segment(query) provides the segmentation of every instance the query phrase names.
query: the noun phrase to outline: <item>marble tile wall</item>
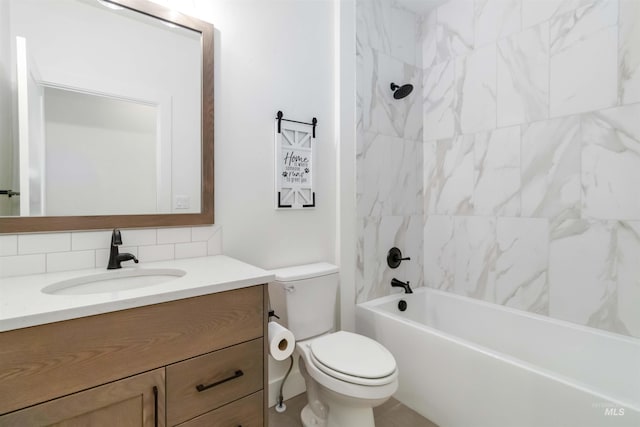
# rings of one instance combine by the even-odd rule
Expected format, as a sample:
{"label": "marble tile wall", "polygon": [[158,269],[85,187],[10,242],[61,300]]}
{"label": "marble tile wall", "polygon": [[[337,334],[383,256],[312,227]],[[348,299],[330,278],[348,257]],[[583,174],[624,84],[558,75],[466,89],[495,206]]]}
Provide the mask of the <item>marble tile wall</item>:
{"label": "marble tile wall", "polygon": [[[640,111],[640,2],[636,0],[451,0],[420,19],[423,95],[422,161],[424,284],[475,298],[640,338]],[[385,278],[386,271],[369,271],[364,257],[365,273]],[[393,185],[377,195],[394,194],[403,191]],[[393,200],[375,200],[393,213]],[[374,285],[364,299],[378,295]],[[373,194],[365,176],[364,193]],[[378,242],[391,237],[377,235]],[[367,232],[362,247],[366,253]]]}
{"label": "marble tile wall", "polygon": [[[414,286],[422,286],[423,180],[422,176],[423,146],[422,58],[421,31],[422,20],[417,14],[401,7],[392,0],[357,0],[357,154],[356,158],[357,178],[357,225],[358,229],[356,290],[358,303],[391,293],[390,282],[393,276]],[[385,262],[388,249],[399,246],[405,256],[411,257],[411,261],[405,262],[396,270],[391,270]],[[415,88],[407,98],[395,100],[389,85],[393,82],[399,85],[410,83]]]}

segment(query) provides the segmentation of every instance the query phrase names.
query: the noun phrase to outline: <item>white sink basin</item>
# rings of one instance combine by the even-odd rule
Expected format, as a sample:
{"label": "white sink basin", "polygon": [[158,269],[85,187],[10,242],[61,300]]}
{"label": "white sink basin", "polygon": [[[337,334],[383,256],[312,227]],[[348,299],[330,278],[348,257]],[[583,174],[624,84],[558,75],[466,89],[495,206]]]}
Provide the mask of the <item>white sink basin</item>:
{"label": "white sink basin", "polygon": [[42,289],[43,293],[55,295],[80,295],[123,291],[141,288],[155,285],[179,278],[186,274],[185,270],[175,269],[141,269],[124,269],[70,279],[62,281],[49,285]]}

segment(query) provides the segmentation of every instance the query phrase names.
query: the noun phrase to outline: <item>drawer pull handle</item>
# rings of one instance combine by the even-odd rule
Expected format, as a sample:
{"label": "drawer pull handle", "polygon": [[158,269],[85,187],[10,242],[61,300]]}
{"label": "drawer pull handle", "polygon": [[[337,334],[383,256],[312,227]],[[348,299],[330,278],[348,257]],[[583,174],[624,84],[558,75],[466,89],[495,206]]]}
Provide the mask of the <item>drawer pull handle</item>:
{"label": "drawer pull handle", "polygon": [[158,427],[158,387],[154,385],[153,389],[154,399],[154,427]]}
{"label": "drawer pull handle", "polygon": [[211,384],[207,385],[200,384],[196,386],[197,391],[200,392],[204,391],[211,388],[222,384],[240,377],[244,375],[243,371],[241,370],[237,370],[233,375],[229,377]]}

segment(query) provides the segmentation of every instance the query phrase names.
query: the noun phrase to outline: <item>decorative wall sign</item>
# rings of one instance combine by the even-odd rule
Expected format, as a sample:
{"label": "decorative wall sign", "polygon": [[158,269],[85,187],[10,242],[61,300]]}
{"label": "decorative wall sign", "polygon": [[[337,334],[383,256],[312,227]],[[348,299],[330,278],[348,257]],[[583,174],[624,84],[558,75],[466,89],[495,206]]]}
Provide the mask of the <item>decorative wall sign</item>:
{"label": "decorative wall sign", "polygon": [[275,150],[276,174],[275,178],[276,198],[275,204],[277,209],[299,209],[315,207],[315,193],[313,189],[314,158],[315,144],[315,128],[318,121],[314,118],[312,123],[298,122],[282,118],[282,112],[278,112],[275,125]]}

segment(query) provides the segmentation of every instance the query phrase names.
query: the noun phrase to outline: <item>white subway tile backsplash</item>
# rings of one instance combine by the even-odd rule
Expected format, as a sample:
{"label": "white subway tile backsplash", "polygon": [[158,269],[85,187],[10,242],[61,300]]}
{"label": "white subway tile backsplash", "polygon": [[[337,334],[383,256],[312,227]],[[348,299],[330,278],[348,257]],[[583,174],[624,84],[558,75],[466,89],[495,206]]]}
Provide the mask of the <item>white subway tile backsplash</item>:
{"label": "white subway tile backsplash", "polygon": [[39,253],[62,252],[71,250],[71,233],[51,233],[49,234],[26,234],[18,235],[18,254],[34,254]]}
{"label": "white subway tile backsplash", "polygon": [[46,255],[46,268],[47,272],[69,271],[74,270],[89,269],[95,267],[95,250],[85,250],[83,251],[78,251],[55,253],[50,253]]}
{"label": "white subway tile backsplash", "polygon": [[207,256],[208,252],[208,242],[192,242],[188,243],[179,243],[175,245],[175,259],[187,258],[191,258],[198,257]]}
{"label": "white subway tile backsplash", "polygon": [[216,225],[211,225],[209,226],[200,226],[191,228],[191,239],[193,242],[202,241],[207,241],[214,235],[221,230],[221,227]]}
{"label": "white subway tile backsplash", "polygon": [[157,243],[157,229],[126,229],[121,231],[123,245],[131,246],[154,245]]}
{"label": "white subway tile backsplash", "polygon": [[138,249],[138,258],[140,262],[150,262],[170,260],[175,258],[175,245],[171,244],[167,244],[163,245],[140,246]]}
{"label": "white subway tile backsplash", "polygon": [[0,256],[7,256],[16,255],[18,250],[17,235],[0,235]]}
{"label": "white subway tile backsplash", "polygon": [[72,232],[71,236],[71,242],[72,250],[76,251],[80,250],[97,249],[102,249],[109,248],[110,244],[112,231],[107,231]]}
{"label": "white subway tile backsplash", "polygon": [[222,235],[222,229],[220,229],[207,241],[207,255],[211,256],[216,255],[221,255],[223,250]]}
{"label": "white subway tile backsplash", "polygon": [[[206,255],[217,255],[222,254],[222,227],[215,225],[210,226],[196,227],[191,228],[193,242],[206,242]],[[175,250],[178,250],[177,246]]]}
{"label": "white subway tile backsplash", "polygon": [[163,229],[157,229],[157,244],[178,243],[191,242],[191,228],[165,228]]}
{"label": "white subway tile backsplash", "polygon": [[7,277],[25,275],[44,273],[46,270],[46,254],[34,254],[32,255],[28,255],[8,256],[0,257],[0,277]]}
{"label": "white subway tile backsplash", "polygon": [[[4,277],[93,268],[105,268],[108,262],[110,250],[111,229],[102,231],[81,231],[66,233],[12,234],[0,235],[0,277]],[[202,226],[159,229],[121,229],[123,245],[119,247],[120,253],[128,252],[139,258],[141,262],[152,262],[183,258],[222,255],[222,227],[215,225]]]}

